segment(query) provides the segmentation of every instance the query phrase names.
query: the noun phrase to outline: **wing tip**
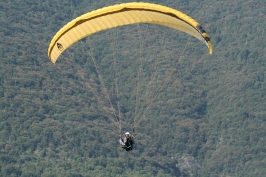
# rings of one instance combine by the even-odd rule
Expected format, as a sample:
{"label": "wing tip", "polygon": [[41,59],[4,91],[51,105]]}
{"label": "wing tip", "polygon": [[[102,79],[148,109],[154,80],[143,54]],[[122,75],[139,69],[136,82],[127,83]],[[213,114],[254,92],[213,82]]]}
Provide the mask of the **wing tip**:
{"label": "wing tip", "polygon": [[213,53],[213,49],[211,41],[208,41],[209,53],[212,54]]}

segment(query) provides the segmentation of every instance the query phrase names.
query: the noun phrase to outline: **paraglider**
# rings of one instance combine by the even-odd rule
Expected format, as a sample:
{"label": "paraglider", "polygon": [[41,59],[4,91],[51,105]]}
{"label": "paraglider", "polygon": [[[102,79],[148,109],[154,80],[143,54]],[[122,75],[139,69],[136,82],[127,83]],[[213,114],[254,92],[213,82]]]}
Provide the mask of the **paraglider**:
{"label": "paraglider", "polygon": [[[197,38],[207,45],[210,55],[212,52],[212,44],[208,35],[204,29],[200,25],[200,24],[189,16],[177,10],[164,6],[156,4],[147,3],[139,2],[130,2],[106,7],[96,10],[89,12],[74,19],[68,23],[57,32],[51,41],[48,50],[48,56],[52,63],[56,63],[57,60],[61,54],[73,44],[80,40],[93,34],[101,31],[120,26],[133,24],[144,23],[160,25],[172,28],[186,33]],[[134,141],[132,136],[127,131],[124,138],[120,137],[119,142],[126,151],[131,151],[133,148]],[[116,124],[117,122],[121,133],[121,125],[120,121],[116,120]],[[153,102],[158,94],[152,100],[152,101],[149,105]],[[145,114],[149,107],[144,112],[144,116]]]}
{"label": "paraglider", "polygon": [[169,7],[164,6],[155,4],[138,2],[133,2],[131,3],[125,3],[107,7],[90,12],[80,16],[70,22],[60,29],[53,38],[49,46],[48,51],[48,56],[51,61],[55,63],[59,56],[69,47],[76,42],[83,38],[103,30],[125,25],[140,23],[145,23],[156,24],[165,26],[170,27],[189,34],[197,38],[202,41],[208,46],[210,55],[212,52],[212,45],[209,37],[207,33],[203,29],[198,22],[193,19],[187,15],[181,12],[176,10]]}
{"label": "paraglider", "polygon": [[133,150],[134,139],[133,136],[132,137],[128,131],[127,133],[126,131],[125,136],[124,138],[120,137],[119,142],[122,146],[122,148],[126,150],[126,151],[130,151]]}

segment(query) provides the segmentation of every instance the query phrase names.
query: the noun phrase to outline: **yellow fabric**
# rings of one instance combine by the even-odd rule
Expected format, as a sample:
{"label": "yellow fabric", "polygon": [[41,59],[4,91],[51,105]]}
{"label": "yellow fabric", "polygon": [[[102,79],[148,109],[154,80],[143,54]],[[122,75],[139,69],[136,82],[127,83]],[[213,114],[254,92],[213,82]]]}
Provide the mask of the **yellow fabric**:
{"label": "yellow fabric", "polygon": [[168,7],[155,4],[136,2],[126,3],[102,8],[85,14],[73,20],[59,30],[53,38],[49,46],[48,52],[48,56],[53,63],[55,63],[61,53],[74,43],[83,38],[90,35],[100,31],[119,26],[138,23],[147,23],[163,25],[169,27],[185,32],[205,42],[209,49],[209,52],[212,53],[212,45],[208,35],[205,31],[200,31],[201,28],[198,22],[193,19],[185,14],[174,9]]}

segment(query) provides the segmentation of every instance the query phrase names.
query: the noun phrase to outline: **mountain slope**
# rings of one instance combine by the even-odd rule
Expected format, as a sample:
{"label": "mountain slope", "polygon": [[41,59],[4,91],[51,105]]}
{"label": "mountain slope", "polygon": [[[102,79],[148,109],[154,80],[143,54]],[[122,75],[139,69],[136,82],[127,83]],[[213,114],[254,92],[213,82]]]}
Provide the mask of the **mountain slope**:
{"label": "mountain slope", "polygon": [[[65,24],[72,19],[88,11],[117,3],[113,1],[33,1],[27,1],[0,2],[0,34],[1,38],[0,47],[0,135],[1,141],[0,146],[1,176],[213,176],[263,176],[265,172],[265,134],[265,82],[264,78],[265,68],[265,3],[257,1],[210,1],[204,0],[199,2],[175,1],[149,1],[173,7],[195,18],[206,30],[211,37],[215,52],[210,56],[201,42],[170,29],[145,24],[119,28],[97,34],[76,44],[64,53],[56,65],[50,63],[47,57],[47,49],[52,36]],[[135,135],[136,143],[134,151],[127,153],[121,150],[117,142],[119,131],[117,125],[111,117],[112,112],[111,103],[120,121],[122,121],[122,131],[131,131],[133,124],[137,127]],[[102,85],[92,59],[97,62],[97,68],[102,77]]]}

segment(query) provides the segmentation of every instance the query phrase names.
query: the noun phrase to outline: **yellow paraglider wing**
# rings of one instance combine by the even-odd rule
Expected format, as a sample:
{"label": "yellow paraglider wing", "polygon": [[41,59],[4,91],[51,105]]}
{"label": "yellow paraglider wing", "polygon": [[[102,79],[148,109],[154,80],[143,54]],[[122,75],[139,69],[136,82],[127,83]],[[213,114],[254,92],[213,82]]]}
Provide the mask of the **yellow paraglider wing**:
{"label": "yellow paraglider wing", "polygon": [[62,52],[72,45],[72,44],[85,37],[100,31],[119,26],[138,23],[148,23],[161,25],[173,28],[187,33],[203,41],[208,46],[210,54],[212,51],[212,45],[208,35],[202,28],[199,23],[190,17],[185,14],[174,9],[168,7],[155,4],[136,2],[131,3],[125,3],[117,5],[102,8],[85,14],[73,20],[59,30],[53,38],[49,46],[48,52],[48,56],[54,64]]}

